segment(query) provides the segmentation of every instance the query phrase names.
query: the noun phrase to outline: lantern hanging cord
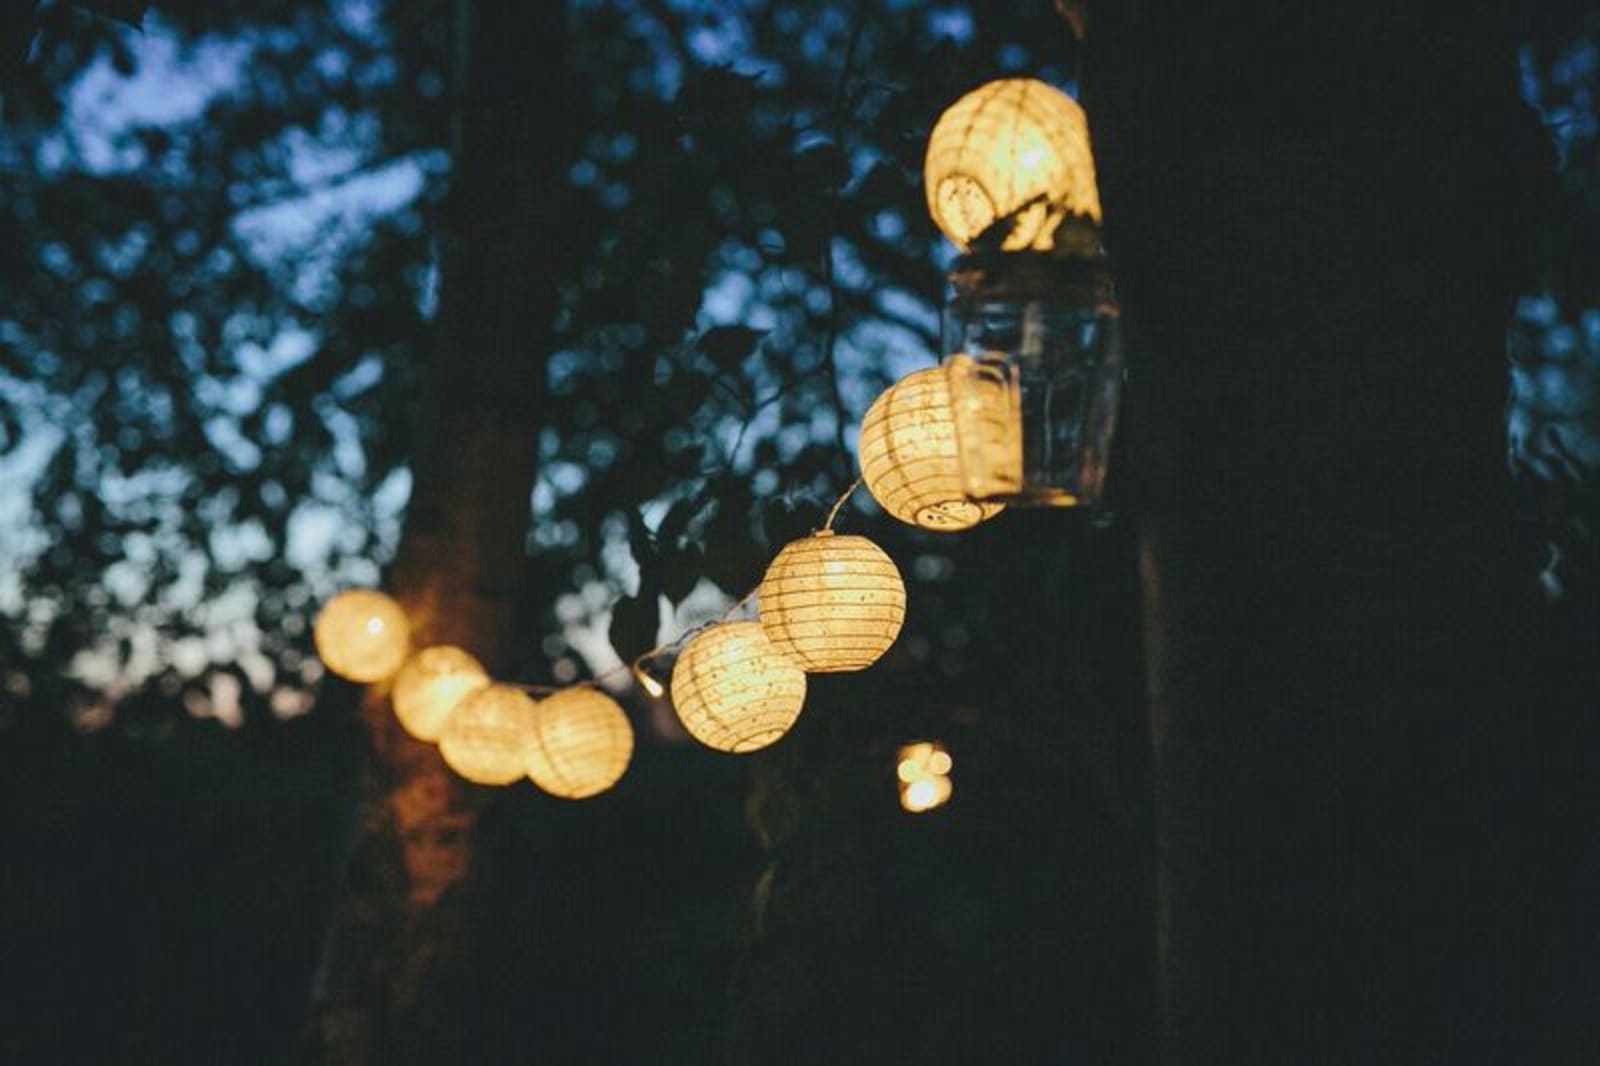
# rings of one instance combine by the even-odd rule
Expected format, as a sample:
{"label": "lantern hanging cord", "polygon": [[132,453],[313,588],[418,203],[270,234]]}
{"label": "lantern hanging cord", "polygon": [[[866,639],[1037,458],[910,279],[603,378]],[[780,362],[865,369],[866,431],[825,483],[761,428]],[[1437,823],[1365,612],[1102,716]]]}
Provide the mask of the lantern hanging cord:
{"label": "lantern hanging cord", "polygon": [[590,680],[597,682],[608,677],[625,672],[637,674],[643,670],[645,664],[665,653],[678,647],[691,638],[707,629],[725,622],[747,605],[757,594],[758,588],[749,591],[719,616],[689,628],[672,640],[657,646],[637,656],[626,665],[617,667],[596,676]]}
{"label": "lantern hanging cord", "polygon": [[845,504],[862,485],[864,480],[864,476],[858,476],[847,488],[832,506],[821,529],[824,532],[831,532],[834,522]]}
{"label": "lantern hanging cord", "polygon": [[672,640],[652,648],[629,661],[569,685],[553,685],[506,681],[496,683],[536,696],[545,697],[573,688],[599,688],[604,682],[626,675],[631,675],[637,680],[646,675],[645,664],[665,653],[678,647],[692,637],[707,629],[726,621],[747,605],[757,594],[759,588],[751,590],[719,616],[688,629]]}

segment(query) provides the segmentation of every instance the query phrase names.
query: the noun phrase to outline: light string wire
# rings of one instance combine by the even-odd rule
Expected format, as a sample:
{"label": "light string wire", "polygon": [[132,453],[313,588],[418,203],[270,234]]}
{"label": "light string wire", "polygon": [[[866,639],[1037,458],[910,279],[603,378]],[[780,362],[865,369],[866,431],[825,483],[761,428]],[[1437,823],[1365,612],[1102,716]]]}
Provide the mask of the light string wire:
{"label": "light string wire", "polygon": [[[644,679],[649,679],[657,688],[661,684],[645,669],[648,663],[678,648],[695,636],[734,617],[758,595],[759,585],[726,609],[722,614],[691,627],[673,639],[650,649],[625,662],[584,679],[563,685],[496,680],[494,683],[537,696],[549,696],[571,688],[600,688],[607,682],[629,674],[652,695],[658,695]],[[831,532],[841,510],[865,481],[859,475],[832,504],[818,532]]]}

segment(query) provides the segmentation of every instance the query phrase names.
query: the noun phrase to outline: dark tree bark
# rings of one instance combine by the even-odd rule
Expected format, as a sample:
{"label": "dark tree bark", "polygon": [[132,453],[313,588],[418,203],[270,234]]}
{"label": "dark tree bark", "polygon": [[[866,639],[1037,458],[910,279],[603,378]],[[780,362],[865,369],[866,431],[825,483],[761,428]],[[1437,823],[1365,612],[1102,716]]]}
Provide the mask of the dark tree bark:
{"label": "dark tree bark", "polygon": [[1127,442],[1140,519],[1156,799],[1159,951],[1164,1062],[1581,1062],[1574,1036],[1536,1002],[1552,975],[1522,843],[1547,829],[1527,791],[1536,754],[1562,742],[1553,707],[1532,697],[1526,665],[1536,608],[1530,561],[1514,526],[1502,415],[1507,391],[1504,339],[1520,258],[1512,218],[1530,119],[1520,104],[1509,5],[1124,1],[1095,7],[1086,87],[1106,205],[1107,233],[1132,331]]}
{"label": "dark tree bark", "polygon": [[[416,646],[449,642],[471,650],[494,672],[506,664],[516,590],[524,565],[548,339],[556,305],[554,246],[569,137],[563,57],[567,15],[564,3],[495,4],[458,0],[452,179],[440,227],[441,300],[439,339],[428,373],[414,450],[414,482],[403,538],[387,584],[412,617]],[[435,747],[411,740],[395,721],[384,690],[372,688],[361,711],[372,741],[345,890],[328,941],[315,995],[320,1059],[340,1065],[456,1061],[463,1035],[453,1022],[465,990],[461,968],[478,804],[470,789],[444,767]]]}

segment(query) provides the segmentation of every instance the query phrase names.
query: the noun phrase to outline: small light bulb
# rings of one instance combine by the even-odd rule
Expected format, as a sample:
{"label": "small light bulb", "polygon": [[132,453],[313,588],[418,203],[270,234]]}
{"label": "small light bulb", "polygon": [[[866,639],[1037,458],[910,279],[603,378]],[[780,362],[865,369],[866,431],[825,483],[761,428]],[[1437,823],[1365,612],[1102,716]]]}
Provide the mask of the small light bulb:
{"label": "small light bulb", "polygon": [[906,797],[908,809],[915,811],[922,811],[927,809],[936,801],[937,787],[931,779],[923,778],[912,783],[907,790]]}
{"label": "small light bulb", "polygon": [[653,698],[661,698],[665,693],[665,688],[659,681],[646,671],[642,665],[636,665],[631,669],[638,685],[646,694]]}

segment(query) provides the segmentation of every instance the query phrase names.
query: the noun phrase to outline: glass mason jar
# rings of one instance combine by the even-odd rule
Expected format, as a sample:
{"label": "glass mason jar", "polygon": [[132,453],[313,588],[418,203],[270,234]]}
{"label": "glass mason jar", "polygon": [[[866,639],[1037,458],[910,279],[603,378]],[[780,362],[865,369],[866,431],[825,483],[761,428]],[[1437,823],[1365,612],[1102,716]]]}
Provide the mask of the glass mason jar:
{"label": "glass mason jar", "polygon": [[943,339],[964,492],[973,499],[1024,505],[1093,507],[1099,501],[1106,474],[1123,375],[1118,306],[1104,261],[1015,253],[991,257],[981,268],[965,261],[952,276],[956,291],[944,312]]}

